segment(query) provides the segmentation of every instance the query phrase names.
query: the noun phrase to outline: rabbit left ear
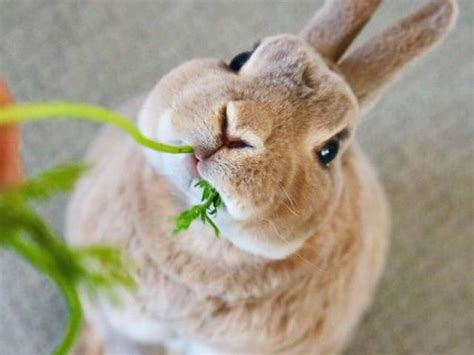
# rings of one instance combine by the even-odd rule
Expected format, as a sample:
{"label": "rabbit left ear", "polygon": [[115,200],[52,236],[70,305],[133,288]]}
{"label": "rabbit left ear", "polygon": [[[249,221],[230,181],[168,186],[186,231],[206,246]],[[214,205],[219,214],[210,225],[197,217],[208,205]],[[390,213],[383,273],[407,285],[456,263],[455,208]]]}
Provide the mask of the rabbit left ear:
{"label": "rabbit left ear", "polygon": [[335,63],[339,59],[368,21],[381,2],[381,0],[327,0],[324,5],[317,13],[300,35],[318,51],[325,58]]}

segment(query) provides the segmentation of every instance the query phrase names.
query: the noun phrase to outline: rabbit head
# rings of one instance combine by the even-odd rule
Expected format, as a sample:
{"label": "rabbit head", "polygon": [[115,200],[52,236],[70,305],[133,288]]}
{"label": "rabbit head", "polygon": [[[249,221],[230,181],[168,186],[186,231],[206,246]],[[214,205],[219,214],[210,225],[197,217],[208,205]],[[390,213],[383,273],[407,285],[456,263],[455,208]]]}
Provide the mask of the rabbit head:
{"label": "rabbit head", "polygon": [[216,221],[224,236],[239,248],[269,258],[283,258],[297,250],[333,213],[344,185],[343,175],[346,160],[351,158],[351,140],[358,120],[376,101],[382,91],[408,63],[433,47],[454,23],[456,9],[454,1],[436,0],[377,35],[358,48],[346,54],[346,50],[380,3],[380,0],[333,0],[327,2],[299,36],[286,34],[262,39],[254,48],[235,57],[229,64],[219,59],[199,59],[183,64],[161,79],[145,101],[139,116],[139,128],[149,137],[171,144],[194,146],[194,155],[171,155],[147,151],[147,156],[152,165],[182,191],[187,203],[198,203],[200,196],[193,184],[200,178],[208,180],[220,193],[225,207],[219,212]]}

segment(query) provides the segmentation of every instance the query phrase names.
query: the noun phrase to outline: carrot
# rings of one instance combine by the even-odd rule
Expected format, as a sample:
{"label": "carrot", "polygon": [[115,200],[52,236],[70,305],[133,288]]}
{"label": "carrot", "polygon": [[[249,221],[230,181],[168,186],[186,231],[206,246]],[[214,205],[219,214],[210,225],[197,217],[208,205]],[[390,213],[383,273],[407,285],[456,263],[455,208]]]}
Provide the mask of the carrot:
{"label": "carrot", "polygon": [[[22,172],[19,151],[19,129],[18,124],[14,123],[4,125],[0,125],[0,188],[10,185],[18,184],[22,179]],[[11,105],[14,101],[12,96],[5,82],[0,77],[0,107]]]}

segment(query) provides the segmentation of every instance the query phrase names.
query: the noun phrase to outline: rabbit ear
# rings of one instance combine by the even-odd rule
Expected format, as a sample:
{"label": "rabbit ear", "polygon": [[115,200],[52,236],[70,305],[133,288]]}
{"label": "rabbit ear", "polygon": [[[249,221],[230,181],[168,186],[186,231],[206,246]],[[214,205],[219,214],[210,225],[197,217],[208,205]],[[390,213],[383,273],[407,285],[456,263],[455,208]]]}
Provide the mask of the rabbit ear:
{"label": "rabbit ear", "polygon": [[432,49],[454,25],[457,15],[457,6],[455,0],[434,0],[411,15],[401,20],[367,42],[351,53],[339,63],[339,67],[358,99],[362,112],[367,112],[375,103],[384,88],[395,79],[396,75],[410,62]]}
{"label": "rabbit ear", "polygon": [[325,4],[316,14],[304,30],[299,34],[308,42],[325,58],[335,62],[340,58],[348,47],[370,18],[382,0],[326,0]]}

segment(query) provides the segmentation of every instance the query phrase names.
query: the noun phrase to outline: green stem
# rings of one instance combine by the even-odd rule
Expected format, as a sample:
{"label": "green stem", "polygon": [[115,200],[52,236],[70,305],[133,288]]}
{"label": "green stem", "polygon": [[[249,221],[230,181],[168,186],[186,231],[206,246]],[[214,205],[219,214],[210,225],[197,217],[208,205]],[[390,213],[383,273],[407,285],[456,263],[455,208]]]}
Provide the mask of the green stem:
{"label": "green stem", "polygon": [[217,196],[219,195],[217,191],[214,191],[209,197],[206,203],[202,204],[206,211],[214,201]]}
{"label": "green stem", "polygon": [[62,292],[65,299],[69,314],[66,331],[61,342],[54,350],[54,354],[59,355],[65,355],[69,353],[76,340],[79,335],[81,329],[83,314],[81,305],[77,290],[74,286],[70,284],[62,278],[60,276],[54,280]]}
{"label": "green stem", "polygon": [[161,143],[150,139],[144,136],[133,123],[117,114],[113,112],[97,106],[83,104],[59,102],[51,102],[49,103],[33,103],[13,105],[0,108],[0,124],[7,123],[29,121],[37,121],[47,119],[54,117],[61,118],[65,116],[81,119],[111,124],[119,128],[130,135],[136,142],[148,148],[159,151],[169,153],[191,153],[194,149],[189,146],[173,146]]}
{"label": "green stem", "polygon": [[60,344],[54,349],[54,354],[59,355],[67,355],[75,342],[80,332],[82,322],[83,314],[77,290],[74,284],[66,279],[57,271],[48,267],[44,264],[36,251],[26,244],[19,241],[12,240],[10,245],[17,253],[21,255],[30,263],[37,268],[45,273],[59,288],[65,300],[69,315],[66,329]]}

